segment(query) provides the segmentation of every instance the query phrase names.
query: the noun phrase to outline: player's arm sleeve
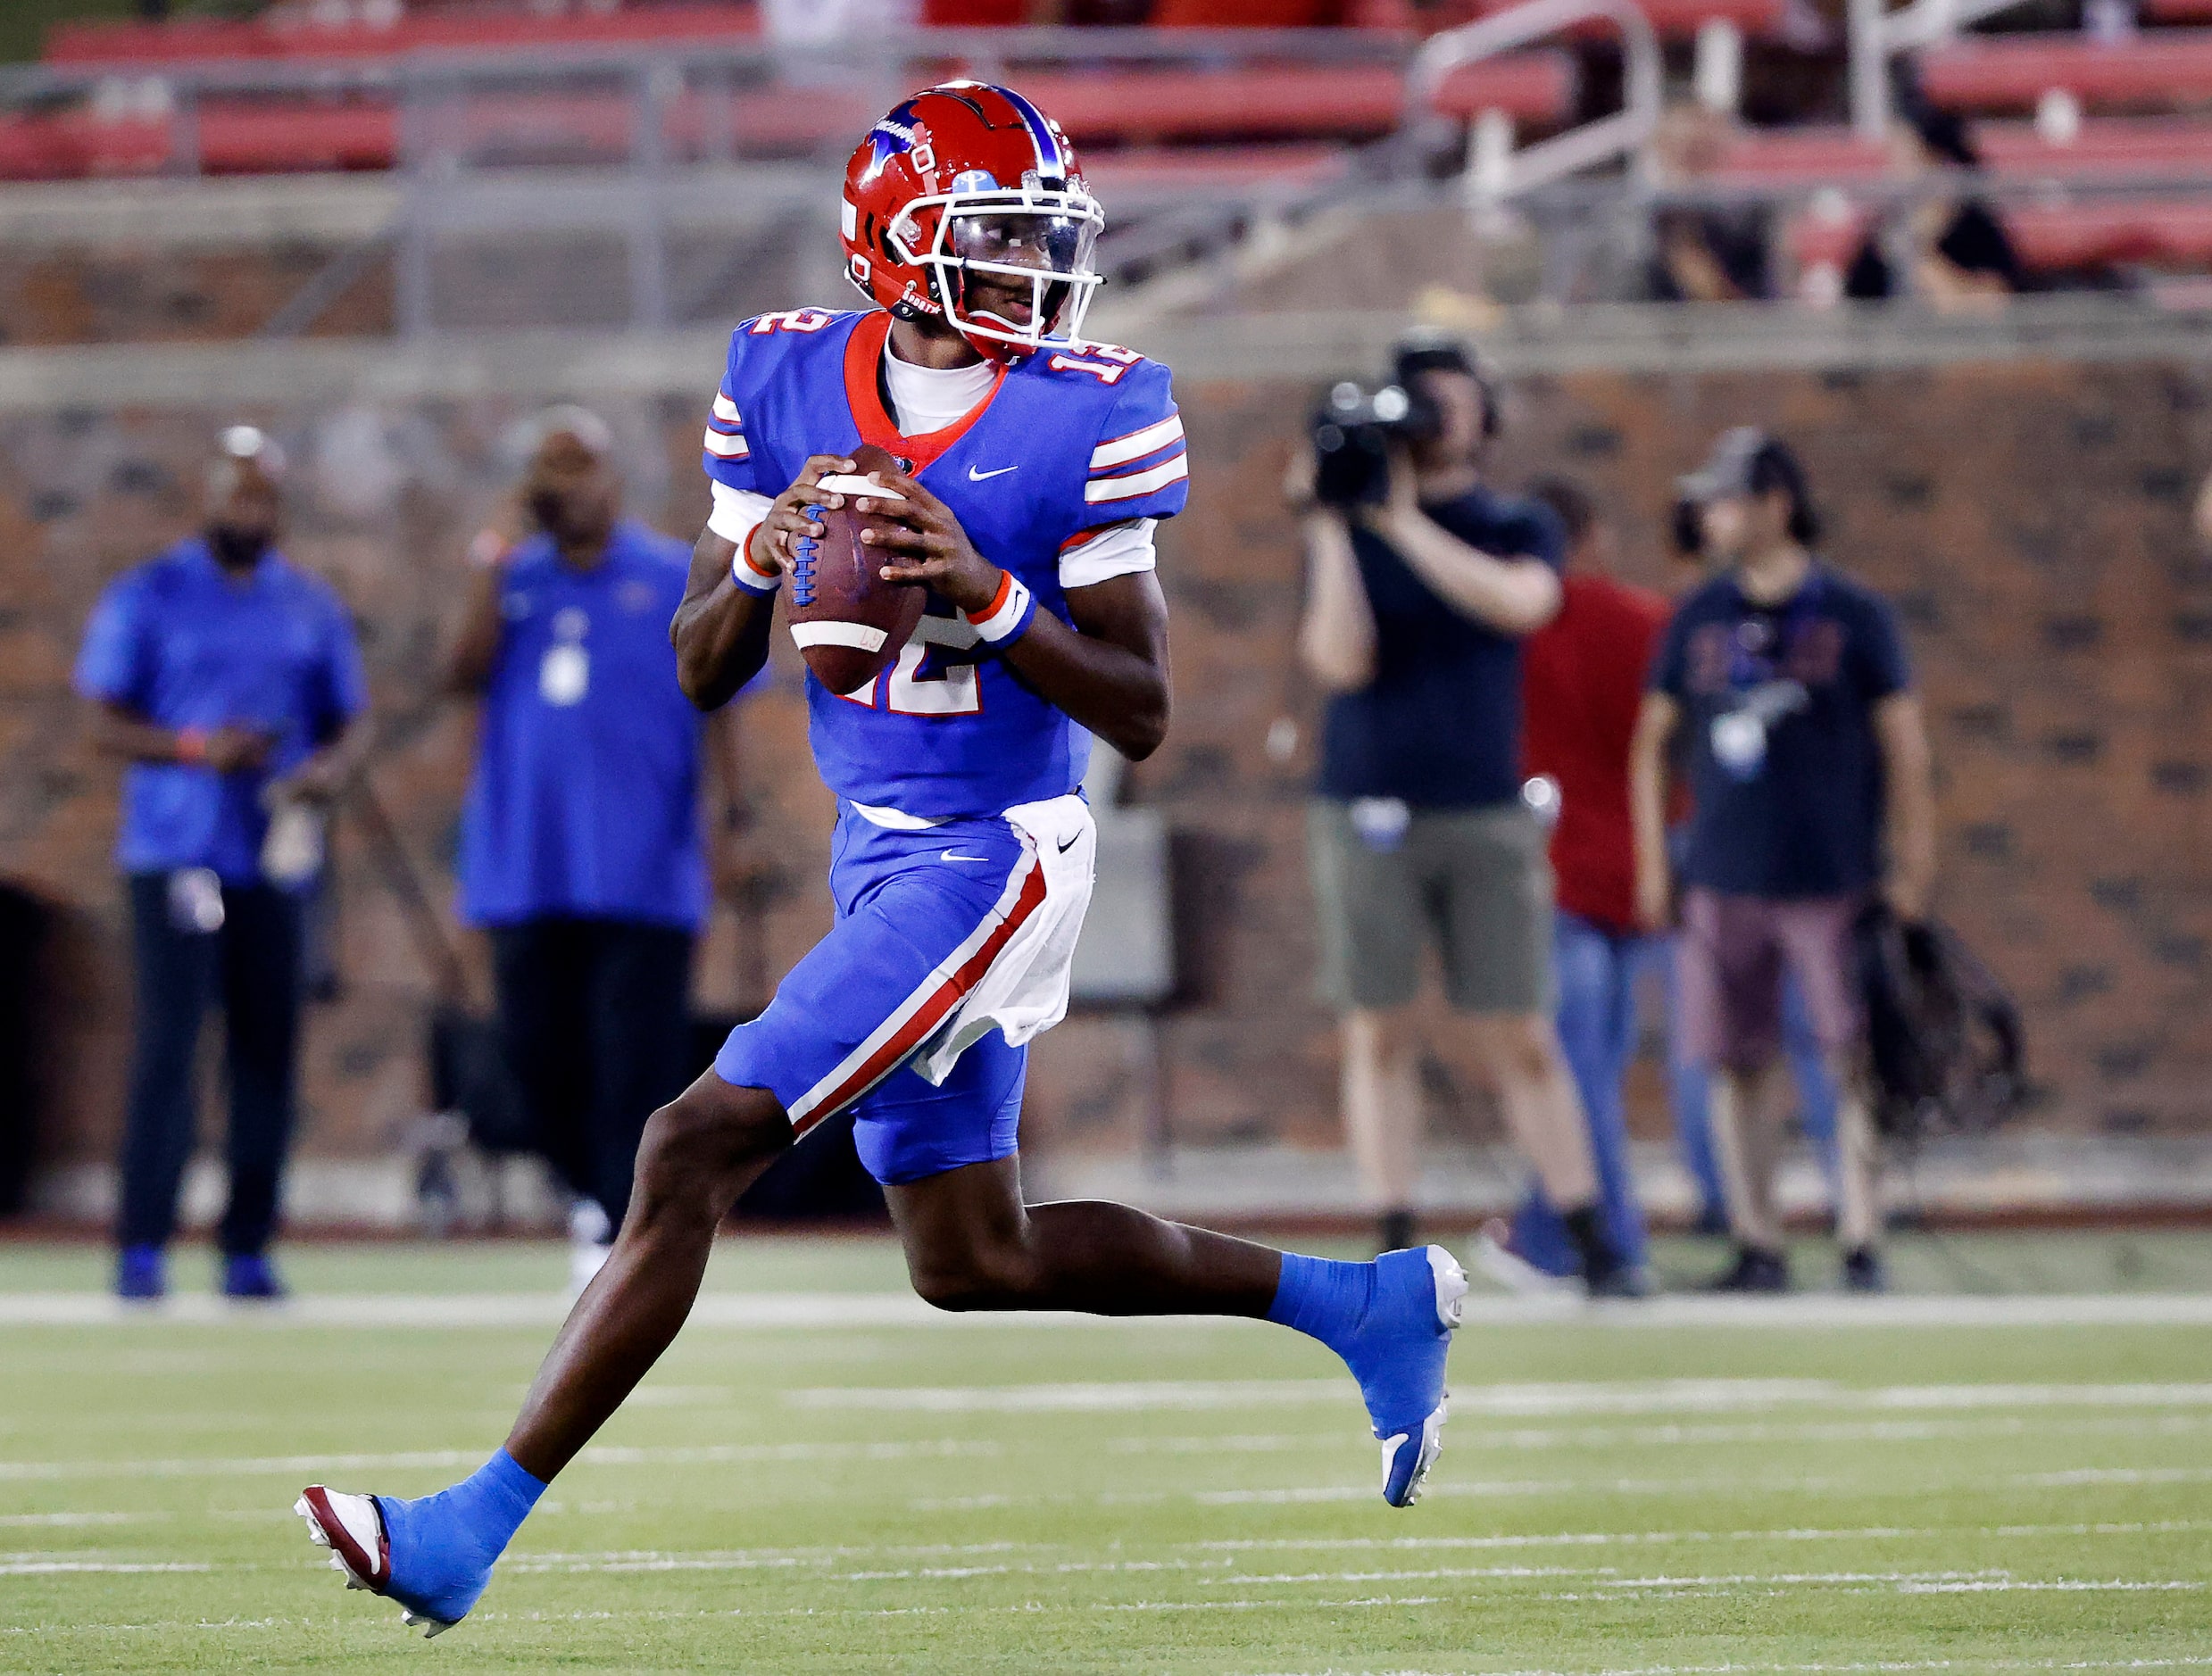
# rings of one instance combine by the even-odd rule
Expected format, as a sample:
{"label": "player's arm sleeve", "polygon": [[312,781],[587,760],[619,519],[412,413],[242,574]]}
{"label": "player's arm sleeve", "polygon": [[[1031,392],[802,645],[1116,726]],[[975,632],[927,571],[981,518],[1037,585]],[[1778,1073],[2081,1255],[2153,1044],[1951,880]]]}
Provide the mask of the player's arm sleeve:
{"label": "player's arm sleeve", "polygon": [[1164,365],[1140,360],[1130,366],[1117,386],[1118,394],[1092,448],[1076,535],[1107,525],[1160,519],[1182,511],[1188,497],[1188,464],[1183,424],[1173,398],[1170,376]]}
{"label": "player's arm sleeve", "polygon": [[1153,570],[1158,563],[1153,537],[1158,519],[1147,518],[1092,527],[1069,538],[1061,550],[1059,564],[1060,579],[1063,591],[1094,585],[1121,576]]}
{"label": "player's arm sleeve", "polygon": [[757,419],[761,395],[758,381],[747,366],[747,347],[751,335],[746,323],[734,331],[726,369],[710,408],[703,440],[703,469],[714,485],[738,492],[774,494],[786,485],[765,482],[765,461],[748,427],[748,419]]}
{"label": "player's arm sleeve", "polygon": [[152,681],[153,659],[142,589],[128,577],[111,585],[99,598],[87,624],[73,673],[73,683],[79,693],[88,698],[144,709]]}

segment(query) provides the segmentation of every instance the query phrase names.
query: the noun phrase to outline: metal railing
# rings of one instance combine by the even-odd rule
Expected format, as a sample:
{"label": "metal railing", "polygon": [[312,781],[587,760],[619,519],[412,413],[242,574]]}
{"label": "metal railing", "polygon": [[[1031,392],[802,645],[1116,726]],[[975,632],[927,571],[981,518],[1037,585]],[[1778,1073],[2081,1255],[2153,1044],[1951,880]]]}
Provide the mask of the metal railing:
{"label": "metal railing", "polygon": [[1656,127],[1661,103],[1661,54],[1650,21],[1631,0],[1526,0],[1504,12],[1430,38],[1416,57],[1408,73],[1409,114],[1415,123],[1432,124],[1434,102],[1451,72],[1594,19],[1610,21],[1619,30],[1624,52],[1624,102],[1621,110],[1526,146],[1517,146],[1511,119],[1497,109],[1479,112],[1471,127],[1464,185],[1470,206],[1479,211],[1495,208],[1531,190],[1625,156],[1637,158]]}
{"label": "metal railing", "polygon": [[2023,0],[1918,0],[1895,12],[1885,12],[1885,0],[1848,0],[1850,110],[1853,129],[1863,140],[1880,141],[1888,129],[1892,100],[1891,61],[1905,53],[1951,39],[1970,25],[2023,4]]}

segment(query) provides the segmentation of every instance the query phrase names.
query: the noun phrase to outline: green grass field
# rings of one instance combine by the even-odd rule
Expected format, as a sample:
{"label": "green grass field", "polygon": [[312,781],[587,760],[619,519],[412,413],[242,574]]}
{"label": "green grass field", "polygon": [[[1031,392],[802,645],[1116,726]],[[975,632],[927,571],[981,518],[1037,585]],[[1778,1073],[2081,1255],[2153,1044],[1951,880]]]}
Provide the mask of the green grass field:
{"label": "green grass field", "polygon": [[1869,1321],[1814,1298],[1800,1325],[1678,1309],[1542,1319],[1484,1300],[1454,1352],[1455,1415],[1428,1499],[1404,1514],[1382,1507],[1354,1390],[1319,1347],[1265,1326],[931,1321],[900,1298],[897,1255],[881,1241],[728,1241],[717,1257],[708,1308],[595,1448],[550,1491],[470,1621],[430,1646],[403,1635],[390,1605],[344,1591],[287,1509],[304,1481],[417,1494],[472,1466],[498,1440],[546,1340],[561,1257],[553,1247],[316,1248],[292,1256],[298,1310],[231,1316],[191,1296],[163,1317],[112,1319],[95,1298],[105,1257],[91,1248],[0,1249],[0,1671],[961,1672],[1305,1672],[2118,1670],[2212,1666],[2212,1260],[2202,1240],[1968,1240],[1903,1250],[1900,1274],[1922,1290],[2007,1286],[2043,1295],[1939,1306],[1917,1325]]}

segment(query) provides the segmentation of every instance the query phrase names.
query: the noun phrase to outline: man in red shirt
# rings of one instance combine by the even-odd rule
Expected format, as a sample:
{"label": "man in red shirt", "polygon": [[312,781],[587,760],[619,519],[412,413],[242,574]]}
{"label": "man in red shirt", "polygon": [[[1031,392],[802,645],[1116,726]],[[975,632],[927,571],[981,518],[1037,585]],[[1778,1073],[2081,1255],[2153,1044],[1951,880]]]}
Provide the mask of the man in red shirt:
{"label": "man in red shirt", "polygon": [[[1561,610],[1551,622],[1523,642],[1524,767],[1556,784],[1558,817],[1549,844],[1555,881],[1555,958],[1559,988],[1558,1031],[1587,1115],[1608,1232],[1626,1264],[1641,1272],[1646,1257],[1645,1230],[1630,1174],[1622,1083],[1634,1048],[1634,978],[1652,947],[1637,928],[1628,771],[1629,749],[1650,659],[1670,613],[1667,599],[1611,577],[1612,539],[1584,490],[1565,479],[1547,478],[1529,486],[1528,494],[1553,508],[1566,527],[1568,547]],[[1556,1212],[1536,1191],[1517,1217],[1508,1246],[1513,1256],[1548,1274],[1572,1275],[1577,1260]]]}

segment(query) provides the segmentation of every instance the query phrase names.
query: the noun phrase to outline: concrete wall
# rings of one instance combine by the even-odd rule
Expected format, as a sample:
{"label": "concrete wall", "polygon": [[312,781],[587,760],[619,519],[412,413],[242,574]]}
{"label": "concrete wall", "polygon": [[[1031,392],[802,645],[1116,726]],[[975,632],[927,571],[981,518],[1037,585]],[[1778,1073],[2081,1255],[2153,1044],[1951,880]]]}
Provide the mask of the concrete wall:
{"label": "concrete wall", "polygon": [[[2017,988],[2027,1009],[2042,1123],[2079,1133],[2212,1132],[2212,574],[2187,531],[2187,501],[2212,447],[2212,376],[2172,360],[2033,360],[2010,357],[1864,370],[1572,371],[1523,378],[1500,475],[1565,469],[1587,479],[1619,525],[1630,574],[1655,578],[1668,483],[1726,424],[1765,422],[1800,444],[1832,515],[1831,555],[1900,602],[1926,685],[1941,773],[1944,908]],[[440,876],[468,765],[470,717],[425,697],[422,673],[461,577],[461,549],[506,481],[503,438],[543,394],[562,388],[598,401],[623,437],[638,513],[687,535],[704,512],[695,439],[716,363],[710,341],[661,357],[586,344],[503,384],[456,355],[410,382],[381,350],[361,350],[348,385],[314,360],[55,361],[0,365],[0,870],[62,906],[71,1025],[54,1047],[62,1089],[49,1156],[86,1158],[111,1144],[127,1025],[115,889],[106,864],[115,775],[88,755],[66,670],[86,610],[104,581],[189,525],[195,466],[216,425],[245,412],[283,436],[297,460],[292,552],[339,585],[359,611],[386,744],[373,775],[420,865]],[[1175,833],[1186,995],[1163,1028],[1169,1123],[1182,1140],[1332,1141],[1335,1065],[1327,1019],[1308,1000],[1310,941],[1300,822],[1312,697],[1286,668],[1299,589],[1291,533],[1272,491],[1324,356],[1273,356],[1248,321],[1243,377],[1218,334],[1181,332],[1202,374],[1183,387],[1194,464],[1193,507],[1162,539],[1175,627],[1177,717],[1169,744],[1131,779],[1134,797],[1163,809]],[[415,1041],[428,985],[395,903],[355,833],[340,832],[337,872],[345,994],[311,1024],[305,1148],[328,1157],[387,1151],[420,1107]],[[755,917],[721,909],[701,971],[703,1000],[732,1005],[799,955],[828,917],[821,880],[828,805],[809,767],[795,671],[782,651],[779,685],[748,714],[758,821],[748,844]],[[1125,1148],[1140,1131],[1142,1033],[1127,1019],[1074,1018],[1039,1050],[1030,1122],[1040,1146]],[[1446,1128],[1489,1127],[1444,1028],[1437,1081]],[[1277,762],[1265,743],[1282,716],[1299,723],[1300,752]],[[1568,333],[1555,364],[1582,356]]]}

